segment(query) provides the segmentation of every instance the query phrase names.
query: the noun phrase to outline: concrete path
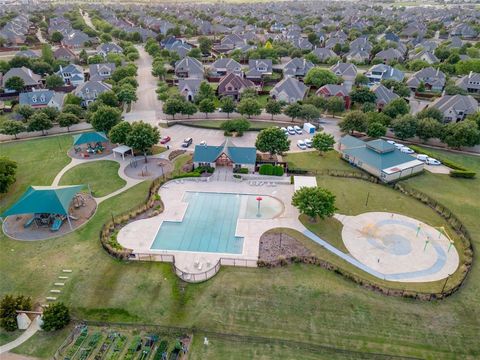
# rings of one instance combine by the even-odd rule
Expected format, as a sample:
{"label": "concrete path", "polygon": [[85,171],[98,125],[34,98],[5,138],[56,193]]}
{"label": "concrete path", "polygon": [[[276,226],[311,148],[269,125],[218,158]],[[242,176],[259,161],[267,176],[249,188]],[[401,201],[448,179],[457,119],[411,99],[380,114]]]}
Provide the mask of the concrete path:
{"label": "concrete path", "polygon": [[[22,344],[35,334],[39,329],[40,331],[40,319],[38,315],[32,322],[28,328],[16,339],[4,345],[0,346],[0,354],[3,354],[21,345]],[[4,354],[0,358],[3,360],[4,358]]]}

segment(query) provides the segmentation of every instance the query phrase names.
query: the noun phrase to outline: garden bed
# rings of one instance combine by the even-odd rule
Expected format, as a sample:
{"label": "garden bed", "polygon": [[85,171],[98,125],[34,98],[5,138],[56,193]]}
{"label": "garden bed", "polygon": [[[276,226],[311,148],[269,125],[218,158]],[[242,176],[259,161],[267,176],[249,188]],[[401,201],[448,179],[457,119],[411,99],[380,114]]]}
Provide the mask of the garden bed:
{"label": "garden bed", "polygon": [[278,232],[274,230],[270,230],[262,235],[259,242],[259,261],[270,264],[268,266],[274,266],[285,265],[294,261],[292,259],[309,256],[313,256],[312,252],[296,239],[283,232]]}

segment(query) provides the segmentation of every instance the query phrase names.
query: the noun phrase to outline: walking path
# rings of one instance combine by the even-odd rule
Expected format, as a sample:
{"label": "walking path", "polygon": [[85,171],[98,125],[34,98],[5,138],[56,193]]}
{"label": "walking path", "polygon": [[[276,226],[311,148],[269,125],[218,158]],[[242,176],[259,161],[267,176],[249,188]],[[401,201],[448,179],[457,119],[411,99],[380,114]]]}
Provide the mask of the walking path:
{"label": "walking path", "polygon": [[[0,354],[3,354],[21,345],[22,344],[35,334],[39,329],[40,331],[40,318],[38,315],[32,322],[28,328],[16,339],[8,343],[1,346],[0,347]],[[0,358],[3,360],[4,358],[4,354]]]}

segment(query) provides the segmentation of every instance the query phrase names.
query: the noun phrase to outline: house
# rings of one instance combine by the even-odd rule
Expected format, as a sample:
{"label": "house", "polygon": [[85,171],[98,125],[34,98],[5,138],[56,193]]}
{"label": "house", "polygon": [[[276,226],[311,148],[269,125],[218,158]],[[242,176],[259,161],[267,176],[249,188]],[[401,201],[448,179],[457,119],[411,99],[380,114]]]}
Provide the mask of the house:
{"label": "house", "polygon": [[209,73],[213,76],[223,76],[230,73],[233,73],[237,75],[242,75],[242,68],[240,63],[233,59],[229,58],[220,58],[213,62],[210,66],[211,72]]}
{"label": "house", "polygon": [[123,52],[123,48],[118,45],[110,42],[111,43],[104,43],[100,45],[96,48],[97,53],[101,55],[105,58],[109,53],[120,54],[124,53]]}
{"label": "house", "polygon": [[321,63],[325,63],[332,59],[338,58],[337,54],[330,49],[324,48],[315,48],[311,53],[317,57]]}
{"label": "house", "polygon": [[333,65],[330,69],[334,74],[343,79],[343,83],[347,88],[349,92],[350,92],[354,83],[358,72],[357,68],[354,64],[350,63],[337,62],[335,65]]}
{"label": "house", "polygon": [[250,88],[255,88],[255,84],[251,81],[247,79],[237,75],[233,73],[229,73],[222,78],[219,83],[217,91],[219,96],[232,96],[235,100],[239,100],[241,94],[245,89]]}
{"label": "house", "polygon": [[438,69],[432,67],[428,67],[416,72],[407,80],[406,84],[412,91],[416,91],[421,83],[425,84],[425,89],[434,92],[441,92],[445,85],[446,81],[446,77],[444,73]]}
{"label": "house", "polygon": [[404,60],[404,55],[398,49],[394,48],[388,48],[377,53],[374,58],[382,60],[385,63],[393,61],[399,61],[399,62]]}
{"label": "house", "polygon": [[431,106],[441,111],[444,115],[444,122],[457,122],[465,119],[466,115],[472,114],[478,111],[478,102],[470,95],[444,95],[433,102]]}
{"label": "house", "polygon": [[351,104],[351,100],[349,94],[349,89],[344,85],[328,84],[319,88],[316,93],[317,96],[321,96],[325,98],[328,98],[334,96],[340,97],[344,100],[345,108],[346,109],[350,109]]}
{"label": "house", "polygon": [[111,77],[117,66],[113,63],[101,63],[99,64],[93,64],[89,65],[89,72],[90,76],[89,80],[92,81],[102,81],[107,79]]}
{"label": "house", "polygon": [[75,61],[77,59],[77,55],[70,49],[62,46],[55,50],[53,56],[54,54],[55,59],[60,60],[71,62]]}
{"label": "house", "polygon": [[203,79],[204,75],[204,70],[203,66],[201,62],[195,58],[189,57],[188,56],[180,60],[175,63],[175,75],[179,78],[194,78]]}
{"label": "house", "polygon": [[42,87],[41,76],[34,73],[29,68],[23,67],[18,68],[12,68],[6,72],[3,76],[1,80],[0,87],[5,88],[5,93],[12,93],[16,90],[6,88],[6,84],[9,79],[13,77],[18,77],[23,80],[25,85],[24,89],[29,90],[33,88],[38,88]]}
{"label": "house", "polygon": [[480,74],[471,72],[469,74],[457,80],[456,85],[457,86],[463,89],[469,93],[476,94],[480,92]]}
{"label": "house", "polygon": [[424,163],[405,153],[403,153],[393,145],[381,139],[365,142],[349,135],[340,138],[339,146],[339,150],[343,159],[355,166],[360,168],[378,178],[383,182],[388,183],[422,172],[424,168]]}
{"label": "house", "polygon": [[293,58],[286,64],[285,65],[283,69],[283,73],[285,77],[290,76],[301,78],[305,77],[309,70],[313,68],[314,64],[310,61],[303,58]]}
{"label": "house", "polygon": [[28,49],[26,50],[22,50],[16,53],[15,56],[16,57],[24,57],[32,59],[38,59],[40,56],[32,50]]}
{"label": "house", "polygon": [[20,93],[19,98],[19,105],[28,105],[35,109],[49,107],[53,107],[60,111],[63,106],[64,99],[65,95],[63,92],[57,92],[50,90],[46,90],[43,89],[39,90],[35,90],[31,92]]}
{"label": "house", "polygon": [[85,43],[92,41],[93,39],[83,32],[79,30],[73,30],[67,34],[64,34],[64,37],[61,42],[62,46],[72,48],[78,48],[83,47]]}
{"label": "house", "polygon": [[183,39],[177,39],[174,37],[170,37],[167,41],[163,43],[164,49],[165,49],[171,52],[177,53],[181,59],[185,58],[190,51],[192,50],[192,46],[189,44]]}
{"label": "house", "polygon": [[309,50],[313,49],[313,44],[311,43],[306,39],[302,37],[298,36],[299,37],[293,37],[290,41],[291,44],[295,47],[303,51]]}
{"label": "house", "polygon": [[466,39],[472,39],[476,38],[478,34],[477,33],[470,25],[465,23],[458,24],[455,28],[450,31],[450,36],[457,36]]}
{"label": "house", "polygon": [[85,80],[83,69],[80,65],[70,64],[64,67],[61,64],[59,70],[56,74],[62,77],[66,85],[78,86],[78,85],[82,84]]}
{"label": "house", "polygon": [[440,62],[440,60],[436,57],[432,51],[428,50],[422,50],[417,53],[415,53],[409,56],[410,61],[411,60],[421,60],[427,62],[428,64],[432,64]]}
{"label": "house", "polygon": [[270,92],[270,96],[274,99],[280,101],[284,101],[287,103],[293,103],[304,99],[308,90],[308,87],[298,80],[292,77],[288,77],[279,82],[278,82]]}
{"label": "house", "polygon": [[354,48],[349,51],[346,55],[346,57],[347,61],[359,63],[367,63],[370,57],[370,53],[368,51],[356,48]]}
{"label": "house", "polygon": [[378,64],[371,67],[365,74],[371,84],[377,83],[383,80],[391,79],[397,81],[403,81],[404,77],[403,72],[388,65],[384,64]]}
{"label": "house", "polygon": [[194,167],[203,166],[209,166],[214,168],[218,166],[230,167],[234,169],[247,168],[249,173],[254,173],[256,161],[256,147],[237,147],[228,137],[220,146],[198,145],[195,146],[193,159]]}
{"label": "house", "polygon": [[74,94],[82,99],[82,106],[86,107],[97,99],[99,95],[103,93],[112,89],[111,85],[105,83],[101,81],[90,80],[81,84],[74,90]]}
{"label": "house", "polygon": [[250,59],[249,62],[249,69],[246,73],[246,78],[254,81],[257,80],[261,80],[263,76],[271,75],[273,70],[272,59]]}
{"label": "house", "polygon": [[398,95],[394,93],[391,89],[389,89],[382,84],[378,83],[373,85],[370,89],[375,95],[376,97],[376,104],[377,110],[381,110],[389,103],[393,100],[400,97]]}
{"label": "house", "polygon": [[179,93],[183,96],[189,101],[193,101],[197,93],[199,88],[202,81],[202,79],[192,78],[181,78],[178,82],[178,87]]}

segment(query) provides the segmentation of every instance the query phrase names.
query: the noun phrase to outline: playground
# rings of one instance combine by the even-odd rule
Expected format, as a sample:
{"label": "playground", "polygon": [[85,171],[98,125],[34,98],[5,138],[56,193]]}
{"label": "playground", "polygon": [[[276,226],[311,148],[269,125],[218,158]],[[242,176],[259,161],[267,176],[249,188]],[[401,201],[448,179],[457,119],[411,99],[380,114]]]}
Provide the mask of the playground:
{"label": "playground", "polygon": [[446,229],[442,227],[435,228],[413,218],[398,214],[385,212],[369,212],[354,216],[336,215],[337,219],[343,223],[342,238],[350,254],[363,265],[378,277],[391,281],[408,282],[426,282],[440,280],[446,278],[455,272],[459,265],[459,256]]}

